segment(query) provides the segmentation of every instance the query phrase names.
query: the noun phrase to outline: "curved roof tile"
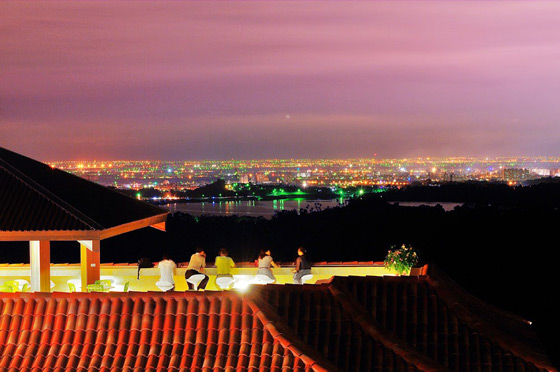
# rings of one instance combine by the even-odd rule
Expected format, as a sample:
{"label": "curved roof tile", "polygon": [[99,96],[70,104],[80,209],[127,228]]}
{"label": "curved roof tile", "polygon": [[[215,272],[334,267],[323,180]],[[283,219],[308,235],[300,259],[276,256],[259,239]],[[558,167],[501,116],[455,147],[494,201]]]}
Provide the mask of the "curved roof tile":
{"label": "curved roof tile", "polygon": [[[102,293],[0,293],[0,370],[18,367],[22,372],[36,369],[69,371],[84,370],[154,370],[181,371],[404,371],[494,370],[556,371],[542,351],[530,326],[517,317],[508,315],[463,293],[444,277],[435,275],[428,277],[335,277],[330,283],[315,285],[278,285],[254,286],[249,294],[241,295],[234,292]],[[492,319],[500,316],[508,318],[496,324]],[[479,313],[482,307],[487,317],[481,320]]]}

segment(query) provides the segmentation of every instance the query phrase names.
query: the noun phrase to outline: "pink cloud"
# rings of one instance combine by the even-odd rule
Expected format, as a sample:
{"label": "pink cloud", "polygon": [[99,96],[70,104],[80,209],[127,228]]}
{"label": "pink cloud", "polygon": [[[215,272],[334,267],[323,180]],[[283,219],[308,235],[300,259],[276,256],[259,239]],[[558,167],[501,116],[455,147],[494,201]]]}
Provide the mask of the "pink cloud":
{"label": "pink cloud", "polygon": [[[128,154],[152,156],[165,152],[171,157],[251,157],[272,156],[289,151],[319,156],[367,154],[372,140],[379,148],[376,153],[440,153],[461,151],[465,153],[557,152],[558,144],[549,138],[558,137],[557,120],[560,110],[554,99],[560,94],[560,47],[559,4],[552,2],[400,2],[213,2],[94,2],[0,3],[2,57],[0,61],[0,145],[15,148],[34,142],[34,151],[44,158],[69,157],[82,139],[97,135],[92,126],[100,127],[106,135],[98,135],[96,155],[103,151],[124,157]],[[274,117],[287,114],[308,118],[318,136],[307,134],[296,140],[289,130],[276,130]],[[382,131],[374,122],[355,120],[360,117],[382,117],[386,126]],[[250,142],[234,136],[238,131],[252,133]],[[258,146],[273,133],[276,146]],[[51,146],[60,141],[60,133],[66,133],[67,146]],[[228,135],[211,136],[209,128],[217,128]],[[330,137],[328,133],[333,128],[346,128],[343,139],[336,129]],[[198,152],[184,150],[178,138]],[[531,146],[515,140],[526,136]],[[20,139],[19,131],[36,138]],[[190,141],[190,133],[200,133],[196,141]],[[433,131],[446,122],[446,131]],[[421,139],[424,133],[430,133],[431,140]],[[216,127],[216,116],[222,124]]]}

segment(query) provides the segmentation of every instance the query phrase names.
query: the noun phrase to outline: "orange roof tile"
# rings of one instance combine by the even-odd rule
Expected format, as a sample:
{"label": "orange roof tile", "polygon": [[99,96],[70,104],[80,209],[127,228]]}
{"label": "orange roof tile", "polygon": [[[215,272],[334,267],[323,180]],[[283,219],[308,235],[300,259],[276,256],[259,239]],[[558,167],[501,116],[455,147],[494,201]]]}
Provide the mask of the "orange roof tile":
{"label": "orange roof tile", "polygon": [[273,337],[247,301],[235,293],[207,293],[180,293],[106,294],[56,293],[51,295],[19,294],[1,294],[0,300],[0,370],[18,367],[22,371],[29,371],[39,366],[45,371],[56,370],[98,370],[116,368],[120,370],[197,370],[281,370],[283,366],[311,370],[306,367],[311,361],[295,354]]}
{"label": "orange roof tile", "polygon": [[473,369],[502,370],[514,365],[523,370],[540,371],[555,371],[538,340],[534,329],[524,320],[488,305],[459,289],[447,278],[438,273],[427,277],[335,277],[328,283],[317,285],[293,285],[261,287],[251,295],[263,313],[271,312],[279,318],[278,322],[288,327],[296,335],[289,340],[299,339],[320,354],[315,360],[326,359],[341,370],[393,370],[402,369],[435,371]]}
{"label": "orange roof tile", "polygon": [[515,368],[531,371],[555,370],[537,344],[533,329],[521,319],[484,304],[456,288],[443,277],[336,277],[328,283],[317,285],[280,285],[254,286],[248,295],[233,292],[101,293],[0,293],[0,371],[14,369],[21,371],[110,371],[322,371],[435,371],[473,369],[497,370]]}

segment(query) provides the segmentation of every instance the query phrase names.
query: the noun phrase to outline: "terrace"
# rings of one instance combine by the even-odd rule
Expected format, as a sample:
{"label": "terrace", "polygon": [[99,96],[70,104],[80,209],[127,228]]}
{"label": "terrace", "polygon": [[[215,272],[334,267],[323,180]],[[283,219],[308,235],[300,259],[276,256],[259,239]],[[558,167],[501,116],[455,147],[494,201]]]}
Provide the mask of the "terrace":
{"label": "terrace", "polygon": [[[112,285],[111,291],[122,291],[126,282],[130,291],[144,292],[151,291],[162,291],[156,284],[161,276],[158,267],[140,269],[140,274],[138,279],[138,268],[136,264],[124,263],[102,263],[100,267],[100,279],[110,280]],[[390,276],[395,275],[384,267],[382,262],[319,262],[314,265],[312,269],[313,278],[306,284],[321,283],[329,280],[334,276]],[[68,282],[74,284],[77,290],[86,290],[85,286],[81,286],[81,264],[50,264],[50,274],[51,286],[48,291],[59,292],[69,292]],[[232,271],[235,280],[233,288],[242,291],[250,284],[262,284],[255,277],[257,269],[254,263],[240,263]],[[0,264],[0,284],[15,280],[31,281],[30,264]],[[278,284],[293,284],[293,264],[287,265],[281,264],[281,268],[273,269]],[[184,275],[188,263],[180,263],[174,278],[176,291],[184,291],[188,290]],[[211,278],[206,288],[208,290],[221,290],[216,284],[216,268],[210,265],[204,271]],[[427,268],[413,268],[410,275],[415,276],[421,275]]]}
{"label": "terrace", "polygon": [[[69,281],[78,290],[87,291],[87,286],[99,280],[110,280],[112,291],[122,291],[128,282],[127,289],[134,291],[158,291],[159,268],[143,268],[139,278],[136,264],[100,263],[100,254],[103,239],[150,226],[164,231],[168,212],[153,206],[8,150],[0,148],[0,241],[29,241],[30,264],[0,264],[0,283],[17,280],[21,283],[27,283],[26,289],[36,292],[70,291]],[[371,276],[392,275],[378,262],[322,262],[314,265],[312,283],[325,281],[335,276]],[[50,241],[79,241],[81,262],[77,264],[50,264]],[[257,267],[252,263],[241,263],[234,270],[235,288],[244,289],[250,284],[260,283],[255,278]],[[278,284],[292,283],[293,263],[274,270]],[[177,292],[187,289],[184,273],[187,265],[179,263],[175,279]],[[215,282],[215,267],[209,266],[206,272],[211,278],[207,289],[217,289]],[[414,270],[413,275],[417,274],[420,270]]]}

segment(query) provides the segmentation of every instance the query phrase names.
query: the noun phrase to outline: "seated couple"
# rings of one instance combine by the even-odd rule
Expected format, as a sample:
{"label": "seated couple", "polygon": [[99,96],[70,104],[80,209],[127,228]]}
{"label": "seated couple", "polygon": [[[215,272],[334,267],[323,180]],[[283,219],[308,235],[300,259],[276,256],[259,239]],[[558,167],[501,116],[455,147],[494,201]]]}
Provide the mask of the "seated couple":
{"label": "seated couple", "polygon": [[[204,272],[206,264],[206,254],[203,249],[197,247],[196,253],[192,255],[185,273],[185,277],[189,290],[205,289],[208,283],[209,277]],[[176,264],[165,255],[163,259],[158,265],[161,277],[158,283],[167,282],[173,286],[168,290],[172,290],[176,287],[172,276],[176,273]],[[222,248],[220,251],[220,256],[216,257],[217,278],[222,277],[233,277],[230,272],[231,268],[235,266],[233,260],[229,257],[226,249]],[[195,284],[188,280],[195,275],[203,275],[202,279],[195,288]]]}

